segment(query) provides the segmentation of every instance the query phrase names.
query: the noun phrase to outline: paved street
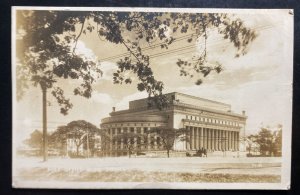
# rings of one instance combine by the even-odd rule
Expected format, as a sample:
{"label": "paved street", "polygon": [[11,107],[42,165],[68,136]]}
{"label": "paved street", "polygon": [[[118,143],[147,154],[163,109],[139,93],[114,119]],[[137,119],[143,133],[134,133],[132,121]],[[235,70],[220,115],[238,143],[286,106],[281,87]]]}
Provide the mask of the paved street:
{"label": "paved street", "polygon": [[222,158],[218,157],[202,158],[195,157],[173,158],[146,158],[110,157],[108,158],[73,159],[65,158],[51,158],[46,162],[42,162],[40,158],[17,158],[15,162],[16,170],[24,169],[45,168],[51,171],[59,171],[63,170],[65,171],[80,172],[84,171],[88,172],[103,171],[126,171],[130,170],[143,171],[176,172],[199,173],[220,173],[239,174],[262,175],[281,175],[281,158]]}

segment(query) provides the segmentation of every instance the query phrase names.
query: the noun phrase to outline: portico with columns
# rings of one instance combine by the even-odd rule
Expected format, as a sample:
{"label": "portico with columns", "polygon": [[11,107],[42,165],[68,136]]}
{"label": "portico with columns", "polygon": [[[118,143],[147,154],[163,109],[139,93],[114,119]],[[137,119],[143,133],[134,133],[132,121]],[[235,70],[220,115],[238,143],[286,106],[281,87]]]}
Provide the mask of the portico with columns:
{"label": "portico with columns", "polygon": [[[116,111],[114,108],[109,117],[102,119],[101,124],[101,130],[105,131],[112,137],[117,134],[129,131],[136,133],[144,133],[152,128],[163,126],[177,129],[184,128],[187,130],[185,135],[187,139],[185,141],[175,140],[173,151],[196,151],[204,147],[208,152],[223,151],[240,151],[240,141],[245,135],[246,115],[244,110],[240,115],[231,111],[231,105],[201,98],[185,94],[174,92],[165,95],[170,99],[171,104],[166,109],[160,110],[156,108],[148,108],[147,99],[140,99],[129,102],[129,110]],[[153,140],[149,136],[138,141],[134,139],[135,147],[142,152],[163,150],[160,144],[160,137],[155,135]],[[123,154],[126,150],[123,138],[120,143],[114,142],[107,145],[107,149],[112,156],[114,156],[119,153]],[[146,143],[139,146],[139,143]],[[151,141],[152,143],[147,143]]]}

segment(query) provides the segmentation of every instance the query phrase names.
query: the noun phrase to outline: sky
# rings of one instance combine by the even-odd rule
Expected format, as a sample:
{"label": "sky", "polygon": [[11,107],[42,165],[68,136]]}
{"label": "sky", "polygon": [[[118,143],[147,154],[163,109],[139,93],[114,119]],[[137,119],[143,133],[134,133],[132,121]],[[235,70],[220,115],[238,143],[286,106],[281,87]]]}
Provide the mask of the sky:
{"label": "sky", "polygon": [[[195,49],[175,53],[151,59],[150,62],[156,79],[163,81],[165,87],[164,92],[179,92],[230,104],[233,112],[240,113],[245,109],[247,117],[246,134],[256,133],[263,125],[272,127],[282,124],[284,129],[291,129],[292,75],[292,44],[293,38],[291,17],[286,10],[274,10],[266,12],[249,12],[245,11],[236,13],[234,17],[241,18],[249,28],[256,30],[258,36],[250,46],[247,54],[235,59],[235,48],[227,41],[223,40],[214,31],[210,32],[207,42],[208,46],[208,58],[211,63],[218,61],[225,69],[219,74],[213,73],[204,79],[202,85],[195,85],[195,78],[180,77],[176,62],[178,58],[189,59],[201,49],[201,40],[195,43]],[[108,116],[114,106],[117,110],[128,109],[128,101],[147,97],[146,93],[137,91],[136,81],[133,77],[133,83],[129,85],[117,85],[112,83],[112,74],[117,69],[116,60],[102,61],[104,58],[121,54],[127,51],[120,45],[114,45],[98,38],[94,33],[81,37],[77,45],[76,52],[91,58],[101,60],[100,68],[103,72],[103,76],[93,85],[94,91],[90,99],[73,96],[71,89],[78,85],[78,81],[71,80],[59,81],[63,87],[67,96],[71,99],[73,106],[68,115],[64,116],[59,113],[59,107],[55,102],[54,98],[48,93],[48,128],[50,132],[60,125],[64,125],[73,120],[86,120],[98,126],[103,118]],[[42,96],[40,88],[30,87],[21,101],[15,102],[14,129],[18,144],[36,129],[42,129]],[[180,48],[189,44],[185,40],[174,43],[169,49]],[[149,50],[149,54],[164,52],[159,49]]]}

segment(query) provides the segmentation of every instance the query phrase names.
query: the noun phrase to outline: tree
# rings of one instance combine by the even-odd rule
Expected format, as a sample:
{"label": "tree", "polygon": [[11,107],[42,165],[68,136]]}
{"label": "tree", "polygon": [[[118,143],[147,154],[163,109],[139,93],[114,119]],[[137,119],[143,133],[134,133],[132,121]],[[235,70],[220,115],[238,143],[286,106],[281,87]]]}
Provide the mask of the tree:
{"label": "tree", "polygon": [[109,133],[108,135],[105,131],[101,131],[100,140],[101,138],[101,149],[100,147],[102,154],[102,155],[106,155],[106,153],[108,150],[109,145],[112,141],[109,135]]}
{"label": "tree", "polygon": [[73,139],[76,146],[76,156],[79,156],[79,148],[83,145],[87,152],[89,157],[90,152],[93,156],[94,152],[95,141],[96,141],[95,137],[97,134],[101,135],[100,129],[98,128],[94,125],[86,121],[82,120],[76,120],[78,121],[73,121],[69,123],[65,126],[62,126],[58,127],[56,131],[51,136],[54,141],[61,145],[63,145],[67,144],[67,139]]}
{"label": "tree", "polygon": [[[30,134],[30,138],[29,138],[25,140],[24,141],[25,144],[32,148],[37,149],[38,149],[40,154],[42,154],[42,149],[43,139],[43,135],[41,131],[40,130],[36,130],[34,131]],[[48,136],[49,138],[49,133]]]}
{"label": "tree", "polygon": [[247,142],[248,144],[247,148],[248,150],[248,154],[251,155],[251,152],[253,148],[252,147],[253,143],[256,141],[257,137],[256,135],[251,135],[253,134],[250,135],[247,137],[249,141]]}
{"label": "tree", "polygon": [[282,154],[282,125],[279,124],[278,126],[278,130],[275,131],[273,137],[274,135],[274,155],[277,156],[281,156]]}
{"label": "tree", "polygon": [[[138,79],[137,87],[138,91],[146,91],[154,104],[160,109],[168,105],[168,100],[163,94],[164,83],[155,79],[151,66],[150,55],[145,53],[141,45],[151,45],[159,40],[159,46],[163,49],[167,49],[175,40],[173,34],[194,32],[187,41],[191,43],[195,39],[202,40],[204,44],[203,51],[191,61],[178,59],[177,64],[180,68],[180,75],[193,77],[201,75],[205,77],[213,71],[222,72],[221,64],[208,62],[206,43],[209,33],[209,29],[216,28],[218,33],[225,39],[229,39],[237,50],[236,57],[247,53],[247,46],[257,37],[253,30],[246,28],[242,20],[233,18],[223,13],[157,13],[135,12],[66,11],[20,10],[17,13],[17,30],[19,37],[17,44],[17,56],[20,62],[17,68],[17,98],[20,99],[30,84],[41,87],[43,104],[43,135],[44,161],[47,161],[47,91],[51,91],[61,108],[61,113],[66,115],[73,105],[64,95],[64,91],[58,84],[61,79],[75,79],[83,82],[74,89],[74,95],[80,95],[87,98],[91,98],[92,85],[102,74],[98,62],[81,55],[76,51],[77,43],[81,36],[96,32],[98,36],[112,43],[123,45],[129,53],[118,61],[118,70],[114,73],[113,80],[115,84],[128,84],[132,82],[131,78],[126,76],[126,72],[134,73]],[[196,84],[201,84],[203,80],[197,79]]]}
{"label": "tree", "polygon": [[43,135],[40,130],[36,130],[30,134],[30,138],[25,140],[24,143],[30,147],[33,148],[38,149],[40,150],[40,154],[41,154],[42,148],[43,139]]}
{"label": "tree", "polygon": [[122,132],[124,133],[116,134],[112,139],[112,141],[114,141],[118,143],[123,143],[125,148],[127,149],[128,157],[130,158],[132,153],[134,149],[143,145],[147,145],[147,143],[142,143],[141,139],[142,140],[145,140],[147,137],[147,135],[145,134],[130,132]]}
{"label": "tree", "polygon": [[58,149],[60,151],[60,155],[67,155],[67,142],[68,136],[70,129],[65,125],[57,127],[57,128],[51,135],[49,139],[49,144],[50,148],[51,146],[55,149]]}
{"label": "tree", "polygon": [[261,128],[261,129],[258,133],[256,137],[257,137],[255,142],[259,144],[260,148],[260,152],[262,155],[266,155],[268,152],[268,155],[272,155],[271,154],[273,150],[273,135],[271,131],[269,129],[265,128]]}
{"label": "tree", "polygon": [[167,152],[167,156],[169,159],[170,150],[172,150],[174,145],[175,140],[178,139],[181,141],[189,141],[186,135],[186,129],[182,128],[183,129],[168,128],[170,127],[160,126],[162,127],[158,127],[150,129],[151,130],[147,132],[148,134],[155,135],[159,138],[160,142],[160,143]]}

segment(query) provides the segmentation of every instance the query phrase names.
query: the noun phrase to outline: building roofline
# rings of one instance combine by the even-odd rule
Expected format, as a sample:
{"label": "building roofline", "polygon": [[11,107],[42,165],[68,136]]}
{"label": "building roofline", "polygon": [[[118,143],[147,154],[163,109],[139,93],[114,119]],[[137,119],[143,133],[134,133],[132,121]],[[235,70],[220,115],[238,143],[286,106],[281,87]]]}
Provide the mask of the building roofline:
{"label": "building roofline", "polygon": [[172,93],[167,93],[164,95],[171,94],[178,94],[189,97],[195,99],[202,100],[218,104],[229,106],[231,107],[231,105],[229,104],[217,101],[204,98],[199,97],[192,95],[187,94],[178,92],[170,92]]}
{"label": "building roofline", "polygon": [[[246,120],[247,116],[246,115],[238,114],[240,113],[222,111],[214,109],[212,109],[204,107],[197,106],[193,106],[189,104],[179,103],[173,103],[172,106],[186,107],[186,108],[198,110],[220,114],[224,114],[230,116],[245,118]],[[116,116],[117,116],[129,113],[134,114],[135,112],[137,113],[141,111],[158,111],[160,110],[156,108],[152,108],[148,109],[145,107],[139,107],[141,108],[132,109],[118,110],[120,111],[111,112],[109,113],[111,117]],[[149,115],[151,115],[150,113]]]}

